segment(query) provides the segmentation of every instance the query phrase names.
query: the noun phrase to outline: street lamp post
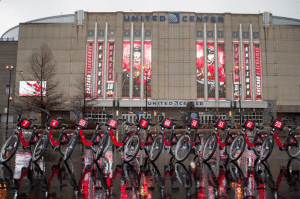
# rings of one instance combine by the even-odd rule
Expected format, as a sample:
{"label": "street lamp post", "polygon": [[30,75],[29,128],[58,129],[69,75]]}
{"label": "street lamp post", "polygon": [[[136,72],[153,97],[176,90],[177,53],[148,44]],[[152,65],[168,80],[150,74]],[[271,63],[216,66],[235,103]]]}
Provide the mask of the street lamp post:
{"label": "street lamp post", "polygon": [[147,76],[148,72],[146,69],[145,73],[146,77],[146,85],[145,83],[146,87],[146,119],[147,117],[147,99],[148,101],[147,92],[148,94],[147,89]]}
{"label": "street lamp post", "polygon": [[8,85],[9,87],[8,92],[9,90],[8,95],[8,100],[7,111],[6,126],[6,132],[8,129],[8,122],[9,112],[9,108],[10,100],[12,99],[10,95],[11,79],[11,74],[14,68],[11,64],[11,66],[8,66],[7,64],[6,69],[9,70],[10,74],[9,85]]}

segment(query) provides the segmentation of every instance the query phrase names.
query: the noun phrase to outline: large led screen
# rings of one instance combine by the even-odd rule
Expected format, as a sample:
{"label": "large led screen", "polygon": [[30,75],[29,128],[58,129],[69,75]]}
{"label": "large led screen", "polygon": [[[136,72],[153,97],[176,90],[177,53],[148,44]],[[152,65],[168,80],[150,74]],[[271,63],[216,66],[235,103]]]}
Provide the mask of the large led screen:
{"label": "large led screen", "polygon": [[46,96],[46,81],[43,81],[42,85],[40,81],[20,81],[19,90],[19,96],[41,96],[41,92],[43,95],[44,96]]}

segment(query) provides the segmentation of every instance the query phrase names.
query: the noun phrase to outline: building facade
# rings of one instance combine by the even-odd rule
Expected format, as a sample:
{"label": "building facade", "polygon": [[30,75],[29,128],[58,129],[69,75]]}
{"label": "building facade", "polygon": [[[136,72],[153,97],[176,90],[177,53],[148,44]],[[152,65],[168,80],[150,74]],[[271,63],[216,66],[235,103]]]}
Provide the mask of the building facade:
{"label": "building facade", "polygon": [[[38,48],[43,44],[47,44],[53,52],[57,66],[56,75],[60,82],[60,87],[70,98],[69,102],[56,109],[63,111],[69,111],[72,107],[84,103],[77,97],[78,87],[78,79],[84,77],[84,93],[86,101],[92,103],[85,115],[101,121],[106,117],[100,112],[104,108],[115,115],[122,116],[133,122],[134,116],[129,110],[139,110],[143,116],[155,118],[154,109],[179,119],[182,115],[177,111],[181,110],[197,112],[205,123],[210,123],[211,115],[204,112],[208,110],[213,110],[221,117],[231,117],[233,121],[238,122],[240,117],[234,113],[241,108],[248,118],[257,119],[259,123],[265,123],[271,120],[264,111],[276,112],[278,117],[287,116],[297,118],[300,110],[300,84],[298,68],[300,57],[300,20],[274,16],[270,13],[249,14],[174,12],[128,13],[124,12],[104,13],[93,13],[78,11],[73,15],[57,16],[56,20],[49,18],[23,23],[18,26],[18,34],[16,38],[18,43],[16,66],[15,92],[18,95],[21,78],[20,70],[25,75],[29,57],[33,50]],[[9,31],[2,36],[2,41],[9,37]],[[30,78],[26,81],[36,81]]]}

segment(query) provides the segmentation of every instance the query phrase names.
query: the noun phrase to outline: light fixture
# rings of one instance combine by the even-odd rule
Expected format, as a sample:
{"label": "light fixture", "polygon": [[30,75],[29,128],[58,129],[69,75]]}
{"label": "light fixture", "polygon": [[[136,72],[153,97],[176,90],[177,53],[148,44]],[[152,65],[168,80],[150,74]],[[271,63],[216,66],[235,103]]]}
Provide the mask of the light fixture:
{"label": "light fixture", "polygon": [[119,114],[119,110],[116,110],[116,115],[118,118]]}
{"label": "light fixture", "polygon": [[156,111],[154,111],[154,117],[158,116],[157,115]]}

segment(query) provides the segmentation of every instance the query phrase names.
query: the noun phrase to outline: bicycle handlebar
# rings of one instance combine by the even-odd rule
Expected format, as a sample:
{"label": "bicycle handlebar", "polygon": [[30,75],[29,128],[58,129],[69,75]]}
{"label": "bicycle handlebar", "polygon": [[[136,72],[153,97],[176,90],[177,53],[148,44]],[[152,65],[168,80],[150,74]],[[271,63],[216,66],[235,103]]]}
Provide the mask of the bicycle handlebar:
{"label": "bicycle handlebar", "polygon": [[77,111],[73,109],[70,110],[77,115],[79,117],[80,117],[80,113]]}
{"label": "bicycle handlebar", "polygon": [[18,120],[18,123],[21,118],[21,112],[15,109],[11,108],[12,111],[18,114],[18,117],[17,122]]}

